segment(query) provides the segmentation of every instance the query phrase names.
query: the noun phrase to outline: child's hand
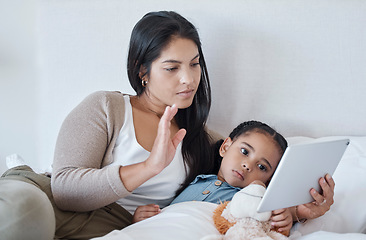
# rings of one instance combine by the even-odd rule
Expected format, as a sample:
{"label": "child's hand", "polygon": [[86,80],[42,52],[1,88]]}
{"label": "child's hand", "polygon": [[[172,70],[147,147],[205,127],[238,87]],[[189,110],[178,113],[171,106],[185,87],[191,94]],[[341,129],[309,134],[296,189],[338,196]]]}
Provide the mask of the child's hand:
{"label": "child's hand", "polygon": [[161,212],[160,208],[158,205],[152,204],[148,204],[150,205],[146,205],[137,207],[133,216],[133,221],[131,222],[135,223],[151,217]]}
{"label": "child's hand", "polygon": [[291,212],[289,208],[285,208],[287,209],[280,209],[273,211],[272,212],[271,222],[272,226],[276,231],[281,233],[286,236],[289,236],[290,230],[293,224],[293,220]]}
{"label": "child's hand", "polygon": [[328,174],[324,177],[320,178],[319,185],[321,186],[322,194],[318,192],[314,189],[311,189],[310,193],[314,199],[313,202],[301,205],[298,206],[295,213],[298,219],[313,219],[321,216],[325,214],[329,210],[331,206],[334,202],[334,193],[335,183],[332,177]]}

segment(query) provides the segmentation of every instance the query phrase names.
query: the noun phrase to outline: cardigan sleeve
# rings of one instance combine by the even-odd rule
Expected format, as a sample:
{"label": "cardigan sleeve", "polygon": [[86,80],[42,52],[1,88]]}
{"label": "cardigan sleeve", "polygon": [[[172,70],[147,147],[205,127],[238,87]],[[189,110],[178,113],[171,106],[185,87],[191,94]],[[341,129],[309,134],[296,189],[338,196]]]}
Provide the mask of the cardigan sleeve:
{"label": "cardigan sleeve", "polygon": [[97,92],[90,95],[81,102],[76,108],[71,111],[62,124],[56,143],[51,181],[51,185],[54,198],[56,205],[63,210],[76,211],[88,211],[100,208],[116,201],[130,194],[123,185],[119,175],[119,170],[120,166],[108,166],[113,160],[112,154],[116,139],[123,124],[124,118],[124,103],[123,94],[116,92]]}

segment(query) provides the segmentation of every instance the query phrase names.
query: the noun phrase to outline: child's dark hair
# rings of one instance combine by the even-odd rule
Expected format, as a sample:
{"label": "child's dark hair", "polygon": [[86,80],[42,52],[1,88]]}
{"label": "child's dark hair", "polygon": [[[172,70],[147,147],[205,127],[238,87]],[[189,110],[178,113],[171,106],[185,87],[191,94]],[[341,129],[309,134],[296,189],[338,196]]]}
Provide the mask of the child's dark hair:
{"label": "child's dark hair", "polygon": [[[247,133],[252,132],[259,132],[267,135],[272,137],[278,145],[280,147],[281,155],[283,154],[286,149],[288,145],[286,139],[280,134],[272,128],[266,124],[261,122],[252,120],[253,121],[247,121],[240,124],[229,134],[229,136],[233,142],[234,141],[240,136]],[[221,164],[222,158],[219,153],[219,150],[224,140],[221,139],[215,143],[213,147],[214,161],[215,165],[214,166],[214,175],[215,173],[216,175],[219,170]]]}

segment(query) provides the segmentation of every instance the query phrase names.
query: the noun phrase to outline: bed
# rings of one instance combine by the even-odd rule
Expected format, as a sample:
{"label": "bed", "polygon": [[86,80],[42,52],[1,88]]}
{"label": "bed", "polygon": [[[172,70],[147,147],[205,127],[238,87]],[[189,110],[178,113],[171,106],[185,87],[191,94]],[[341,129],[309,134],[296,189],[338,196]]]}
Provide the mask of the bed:
{"label": "bed", "polygon": [[[329,239],[336,240],[340,239],[355,240],[366,239],[366,210],[364,206],[366,195],[366,137],[335,136],[321,138],[321,140],[326,139],[335,139],[349,137],[351,141],[349,146],[344,155],[333,176],[336,183],[335,193],[334,198],[335,202],[327,213],[319,218],[302,223],[296,223],[291,230],[290,239],[297,240],[318,240]],[[118,239],[131,240],[146,239],[153,240],[178,239],[176,240],[196,239],[198,240],[210,235],[218,234],[212,220],[213,211],[217,206],[216,204],[204,202],[191,201],[175,204],[164,208],[160,214],[146,220],[137,223],[119,231],[117,230],[110,233],[103,237],[94,239],[116,240]],[[287,139],[290,144],[309,140],[309,137],[292,137]]]}
{"label": "bed", "polygon": [[[365,92],[366,88],[366,0],[282,0],[278,1],[264,0],[243,1],[231,0],[191,0],[176,2],[166,0],[150,1],[50,0],[45,1],[32,1],[34,14],[38,18],[28,23],[35,24],[30,41],[35,42],[34,50],[37,61],[32,78],[26,78],[27,83],[33,79],[34,91],[23,92],[15,100],[27,98],[34,109],[27,117],[33,135],[19,137],[14,131],[19,128],[19,121],[10,120],[3,125],[8,127],[2,130],[5,136],[16,135],[17,139],[14,149],[28,161],[33,168],[40,171],[49,170],[58,132],[64,118],[84,97],[97,90],[118,90],[125,93],[134,93],[127,80],[126,63],[129,37],[135,23],[147,12],[159,10],[176,10],[197,26],[208,66],[213,98],[208,127],[225,136],[242,121],[254,119],[268,123],[285,136],[290,144],[311,139],[346,137],[351,138],[351,143],[334,175],[336,183],[335,202],[330,211],[323,217],[293,226],[291,239],[307,240],[324,239],[366,239],[366,211],[364,207],[366,200],[366,130]],[[133,225],[121,231],[115,231],[98,239],[199,239],[208,234],[215,233],[211,218],[214,205],[205,203],[189,202],[181,205],[166,207],[158,216]],[[13,107],[9,116],[13,116],[13,109],[28,113],[30,108],[23,103]],[[19,93],[10,93],[8,102],[16,103],[11,98]],[[7,146],[7,138],[2,138],[0,145]],[[0,152],[3,157],[11,153]]]}

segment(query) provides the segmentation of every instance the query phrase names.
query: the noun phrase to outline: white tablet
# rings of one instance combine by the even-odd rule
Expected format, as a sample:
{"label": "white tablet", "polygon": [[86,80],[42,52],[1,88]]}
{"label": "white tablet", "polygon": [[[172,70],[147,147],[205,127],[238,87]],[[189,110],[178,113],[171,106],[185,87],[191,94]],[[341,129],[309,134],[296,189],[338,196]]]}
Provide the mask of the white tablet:
{"label": "white tablet", "polygon": [[318,182],[320,178],[325,176],[328,172],[332,176],[349,143],[349,139],[339,139],[341,140],[323,141],[315,141],[293,145],[288,147],[282,157],[257,210],[258,212],[262,212],[285,208],[307,203],[314,201],[310,193],[310,189],[313,188],[320,192],[321,188]]}

